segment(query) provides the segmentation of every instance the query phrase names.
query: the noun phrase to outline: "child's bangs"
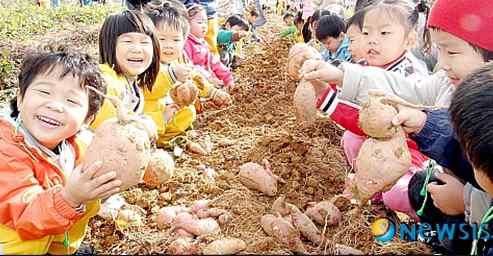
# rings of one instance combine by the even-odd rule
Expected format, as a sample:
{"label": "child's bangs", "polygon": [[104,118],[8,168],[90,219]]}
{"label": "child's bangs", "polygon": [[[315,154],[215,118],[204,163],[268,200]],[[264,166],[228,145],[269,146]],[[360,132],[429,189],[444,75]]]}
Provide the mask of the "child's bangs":
{"label": "child's bangs", "polygon": [[154,27],[151,20],[147,16],[141,15],[136,15],[134,12],[126,11],[122,15],[118,15],[116,19],[115,18],[114,29],[113,33],[116,38],[121,35],[127,33],[141,33],[145,34],[149,36],[153,35]]}
{"label": "child's bangs", "polygon": [[374,6],[374,7],[365,12],[365,17],[370,13],[374,13],[382,20],[386,20],[390,22],[392,24],[396,22],[396,21],[400,24],[405,27],[406,31],[410,31],[409,23],[407,22],[407,18],[408,16],[405,9],[400,6],[396,5],[385,4],[381,4],[381,5]]}

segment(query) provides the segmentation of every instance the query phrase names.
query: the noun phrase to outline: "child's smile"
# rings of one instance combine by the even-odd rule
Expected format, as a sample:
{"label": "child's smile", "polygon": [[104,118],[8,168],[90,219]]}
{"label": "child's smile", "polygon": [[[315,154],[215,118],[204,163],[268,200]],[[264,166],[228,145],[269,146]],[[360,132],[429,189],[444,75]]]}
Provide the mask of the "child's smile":
{"label": "child's smile", "polygon": [[117,63],[126,75],[135,76],[139,75],[146,71],[151,64],[153,55],[153,46],[151,38],[145,34],[141,33],[131,32],[133,33],[126,33],[119,36],[117,40],[116,51],[116,55]]}
{"label": "child's smile", "polygon": [[45,127],[50,129],[57,128],[64,125],[63,124],[63,123],[53,118],[43,115],[36,115],[35,117],[39,122],[40,120],[40,126]]}

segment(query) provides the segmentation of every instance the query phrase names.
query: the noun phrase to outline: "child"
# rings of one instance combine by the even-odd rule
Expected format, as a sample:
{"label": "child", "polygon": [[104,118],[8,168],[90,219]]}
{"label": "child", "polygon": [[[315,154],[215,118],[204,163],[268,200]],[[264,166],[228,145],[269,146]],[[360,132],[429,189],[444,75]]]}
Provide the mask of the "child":
{"label": "child", "polygon": [[290,36],[294,37],[296,42],[298,43],[302,43],[303,41],[302,30],[304,22],[302,18],[302,14],[300,11],[296,16],[294,20],[289,17],[293,17],[292,14],[288,13],[284,14],[286,19],[283,19],[285,23],[288,27],[283,30],[280,32],[280,36],[283,38]]}
{"label": "child", "polygon": [[231,89],[234,85],[233,75],[229,69],[221,63],[218,57],[211,54],[204,40],[204,38],[206,31],[207,18],[205,10],[201,5],[193,5],[188,8],[188,18],[190,25],[190,33],[185,43],[185,52],[187,56],[192,62],[195,65],[207,71],[207,80],[213,80],[213,78],[217,77],[225,88]]}
{"label": "child", "polygon": [[362,28],[364,20],[365,11],[361,10],[356,12],[353,16],[348,19],[346,23],[346,33],[349,40],[349,45],[348,49],[351,55],[352,62],[358,64],[367,65],[368,63],[366,62],[367,54],[366,43],[363,37]]}
{"label": "child", "polygon": [[[435,106],[448,106],[455,86],[469,73],[493,59],[493,41],[489,38],[481,35],[493,33],[487,24],[492,23],[491,16],[483,10],[492,10],[493,2],[487,0],[475,1],[471,0],[456,2],[452,5],[447,0],[437,0],[430,12],[428,23],[434,43],[440,47],[439,62],[443,70],[431,76],[420,81],[406,79],[401,75],[371,67],[363,67],[351,64],[342,64],[342,70],[325,63],[308,61],[301,70],[306,73],[303,78],[342,83],[341,91],[327,94],[335,99],[339,98],[359,103],[366,101],[368,89],[380,89],[390,94],[394,94],[412,103]],[[473,174],[457,162],[455,158],[447,161],[439,161],[439,164],[452,170],[456,176],[468,183],[475,184]],[[440,141],[442,137],[428,130],[423,132],[423,140],[428,143],[419,145],[419,150],[435,159],[437,145],[432,143],[433,139]],[[440,191],[431,196],[438,199],[440,195],[456,199],[451,201],[458,204],[463,204],[463,197],[462,190],[448,185],[453,182],[445,183]],[[473,14],[483,21],[476,30],[467,29],[459,25],[462,19]],[[331,111],[339,106],[339,103],[331,104],[324,104],[320,107]],[[403,123],[407,120],[399,119],[395,124]],[[321,102],[326,102],[327,98],[321,97]],[[326,87],[317,89],[321,93]],[[445,122],[438,127],[444,126]],[[441,205],[438,200],[436,204]]]}
{"label": "child", "polygon": [[[101,63],[100,68],[103,74],[104,79],[108,85],[108,95],[120,98],[126,107],[131,111],[138,113],[142,113],[144,107],[143,88],[152,89],[159,71],[160,54],[159,43],[154,33],[154,27],[151,20],[140,12],[136,11],[125,11],[121,13],[108,16],[102,26],[99,36],[99,46]],[[99,113],[91,124],[91,128],[96,128],[103,122],[108,119],[116,116],[116,110],[112,103],[105,100]]]}
{"label": "child", "polygon": [[232,67],[232,64],[238,62],[234,60],[239,58],[235,56],[236,50],[236,43],[237,43],[248,34],[249,27],[247,22],[238,15],[234,15],[229,17],[226,21],[224,28],[220,29],[218,34],[217,41],[220,51],[221,62],[228,67]]}
{"label": "child", "polygon": [[294,24],[293,21],[294,23],[294,18],[293,14],[292,14],[288,12],[286,12],[283,16],[282,18],[285,25],[286,26],[288,27],[293,25]]}
{"label": "child", "polygon": [[256,30],[259,25],[257,25],[257,21],[259,18],[259,14],[255,8],[254,7],[249,9],[248,9],[245,14],[245,17],[246,19],[249,23],[251,33],[251,40],[256,42],[260,42],[263,40],[257,35]]}
{"label": "child", "polygon": [[[189,24],[184,12],[182,13],[176,8],[166,3],[148,14],[156,28],[156,32],[160,43],[161,67],[155,83],[151,90],[144,89],[144,113],[152,118],[157,126],[158,130],[158,136],[157,145],[161,147],[168,146],[170,139],[182,133],[191,126],[196,117],[196,111],[193,105],[180,108],[168,97],[170,89],[173,88],[176,81],[185,81],[191,76],[201,75],[194,72],[183,60],[183,50],[185,42],[189,29]],[[224,100],[227,105],[230,102],[229,95],[225,92],[215,88],[208,83],[200,89],[200,96],[210,98],[221,106]]]}
{"label": "child", "polygon": [[[491,235],[493,231],[491,224],[491,220],[493,215],[493,206],[491,200],[493,196],[493,164],[491,153],[493,150],[493,138],[491,129],[493,118],[493,66],[490,64],[475,72],[463,81],[454,94],[450,107],[451,119],[460,144],[473,167],[475,179],[484,191],[488,194],[490,199],[486,208],[482,207],[474,209],[465,209],[469,212],[478,210],[483,212],[481,220],[478,224],[482,230],[478,230],[478,234],[485,234],[487,231]],[[491,238],[487,241],[484,236],[478,235],[479,239],[478,243],[472,245],[471,255],[491,255],[493,244]],[[469,205],[474,207],[479,202],[481,205],[482,198],[474,197]]]}
{"label": "child", "polygon": [[99,200],[118,192],[121,181],[115,179],[116,173],[112,171],[93,177],[101,166],[100,162],[85,166],[80,165],[84,152],[84,146],[78,138],[78,132],[95,116],[103,101],[102,97],[88,89],[89,86],[105,93],[106,87],[96,64],[92,62],[89,56],[65,50],[54,52],[41,52],[26,57],[21,66],[18,95],[11,103],[11,107],[4,109],[0,119],[0,185],[0,254],[73,254],[79,247],[84,237],[89,219],[97,214],[99,207]]}
{"label": "child", "polygon": [[315,30],[316,39],[321,42],[328,51],[328,55],[326,61],[330,62],[335,60],[346,61],[351,61],[351,55],[348,50],[349,44],[349,40],[345,33],[345,24],[343,20],[338,16],[334,14],[324,15],[326,16],[321,17]]}

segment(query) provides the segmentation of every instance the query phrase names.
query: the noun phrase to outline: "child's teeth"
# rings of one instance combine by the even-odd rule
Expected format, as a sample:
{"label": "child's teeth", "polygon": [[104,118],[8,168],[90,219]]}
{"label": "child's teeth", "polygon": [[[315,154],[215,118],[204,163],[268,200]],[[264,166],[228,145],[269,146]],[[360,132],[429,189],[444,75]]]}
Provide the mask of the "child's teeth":
{"label": "child's teeth", "polygon": [[50,124],[58,126],[62,125],[61,124],[61,123],[57,121],[46,117],[40,116],[38,118],[43,121]]}

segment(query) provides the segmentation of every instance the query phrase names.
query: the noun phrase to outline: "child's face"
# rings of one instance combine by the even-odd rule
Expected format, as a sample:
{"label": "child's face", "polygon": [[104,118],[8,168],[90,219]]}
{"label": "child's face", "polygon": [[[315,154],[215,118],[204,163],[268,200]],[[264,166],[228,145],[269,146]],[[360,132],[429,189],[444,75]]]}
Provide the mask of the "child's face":
{"label": "child's face", "polygon": [[190,33],[196,37],[199,38],[204,38],[207,32],[208,27],[207,16],[205,11],[201,11],[191,18],[190,23]]}
{"label": "child's face", "polygon": [[126,75],[132,76],[136,76],[141,74],[147,70],[150,65],[152,61],[153,55],[153,43],[150,37],[142,33],[132,32],[122,34],[117,38],[116,49],[116,58],[117,64],[122,70]]}
{"label": "child's face", "polygon": [[480,171],[475,168],[474,167],[474,172],[475,178],[478,183],[482,189],[488,193],[488,194],[493,195],[493,183],[486,173],[482,171]]}
{"label": "child's face", "polygon": [[246,31],[243,27],[238,25],[235,25],[229,28],[231,29],[229,30],[237,32],[242,31]]}
{"label": "child's face", "polygon": [[362,32],[367,43],[367,60],[369,65],[374,66],[384,66],[394,61],[402,55],[406,50],[411,42],[410,38],[408,38],[410,33],[407,33],[405,27],[397,21],[382,17],[384,12],[376,10],[372,10],[366,14]]}
{"label": "child's face", "polygon": [[439,30],[431,29],[431,35],[433,41],[439,50],[438,62],[441,68],[445,70],[452,84],[456,86],[469,74],[474,70],[484,65],[485,63],[482,56],[470,45],[465,41],[446,32]]}
{"label": "child's face", "polygon": [[257,18],[258,17],[250,14],[247,14],[246,17],[248,22],[252,24],[255,23],[255,22]]}
{"label": "child's face", "polygon": [[19,110],[19,114],[24,126],[38,142],[49,149],[53,149],[62,141],[76,134],[81,128],[84,123],[89,107],[88,95],[85,89],[81,88],[78,77],[74,77],[70,74],[66,75],[63,79],[59,79],[61,72],[60,67],[55,67],[51,73],[37,75],[27,89],[23,98],[19,94],[17,98],[17,106]]}
{"label": "child's face", "polygon": [[361,31],[357,25],[351,25],[347,30],[347,35],[350,41],[349,48],[348,48],[351,54],[352,58],[355,62],[358,62],[362,60],[366,60],[368,50],[366,49],[367,45],[366,41],[364,39],[363,35]]}
{"label": "child's face", "polygon": [[287,17],[283,20],[285,24],[285,25],[290,26],[293,24],[293,17]]}
{"label": "child's face", "polygon": [[178,31],[171,27],[166,25],[162,25],[156,30],[160,45],[160,57],[162,63],[168,63],[177,59],[181,56],[184,46],[185,40],[182,31]]}
{"label": "child's face", "polygon": [[344,33],[342,33],[336,38],[332,37],[328,37],[322,40],[321,41],[321,42],[327,50],[328,49],[331,53],[335,53],[339,47],[344,38]]}

